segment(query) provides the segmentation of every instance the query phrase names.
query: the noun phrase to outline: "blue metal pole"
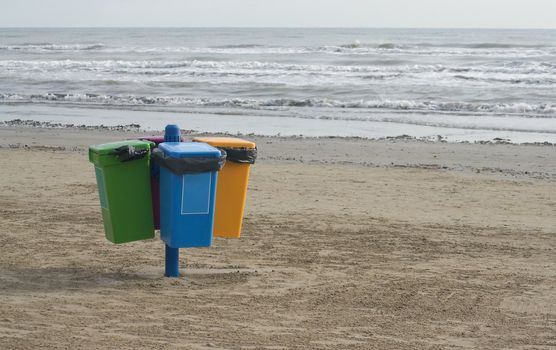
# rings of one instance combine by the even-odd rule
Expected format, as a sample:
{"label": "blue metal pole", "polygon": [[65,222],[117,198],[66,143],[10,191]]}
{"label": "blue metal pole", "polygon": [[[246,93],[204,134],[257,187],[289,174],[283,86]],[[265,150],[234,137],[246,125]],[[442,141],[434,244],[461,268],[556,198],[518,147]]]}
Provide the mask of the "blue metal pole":
{"label": "blue metal pole", "polygon": [[179,277],[179,248],[172,248],[165,244],[165,277]]}
{"label": "blue metal pole", "polygon": [[[179,248],[172,248],[165,244],[165,277],[179,277]],[[167,125],[165,129],[164,142],[180,142],[181,138],[180,130],[177,125]]]}

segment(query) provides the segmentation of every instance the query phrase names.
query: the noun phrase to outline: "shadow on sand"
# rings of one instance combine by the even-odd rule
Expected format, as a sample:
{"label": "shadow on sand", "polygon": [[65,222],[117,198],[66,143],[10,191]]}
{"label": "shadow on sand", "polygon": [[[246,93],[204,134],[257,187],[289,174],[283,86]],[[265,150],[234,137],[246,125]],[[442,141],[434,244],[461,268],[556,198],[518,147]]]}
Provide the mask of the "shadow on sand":
{"label": "shadow on sand", "polygon": [[17,294],[23,292],[47,292],[67,291],[89,289],[102,289],[117,288],[130,283],[146,282],[156,279],[156,276],[150,275],[143,275],[121,272],[108,272],[88,267],[61,267],[57,268],[24,268],[0,269],[0,293],[5,295],[12,294]]}

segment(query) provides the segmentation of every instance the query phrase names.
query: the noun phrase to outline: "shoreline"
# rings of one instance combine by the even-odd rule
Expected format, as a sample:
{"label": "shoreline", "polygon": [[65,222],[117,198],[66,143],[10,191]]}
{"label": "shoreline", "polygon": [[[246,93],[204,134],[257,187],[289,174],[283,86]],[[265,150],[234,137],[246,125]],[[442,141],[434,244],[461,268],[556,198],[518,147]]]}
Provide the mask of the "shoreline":
{"label": "shoreline", "polygon": [[[547,141],[541,142],[529,142],[515,143],[507,139],[499,138],[483,141],[449,141],[440,135],[433,137],[416,137],[405,134],[394,136],[377,137],[351,136],[318,136],[292,135],[266,135],[254,133],[209,132],[189,129],[181,129],[182,135],[193,136],[215,135],[241,137],[275,138],[290,139],[315,139],[319,140],[328,139],[360,140],[375,141],[394,141],[398,140],[431,143],[476,144],[507,144],[527,146],[545,146],[556,147],[556,143],[552,143]],[[151,130],[142,128],[140,124],[110,125],[103,125],[71,124],[41,121],[30,119],[11,119],[13,120],[0,121],[0,128],[5,129],[33,128],[42,129],[78,130],[83,131],[101,131],[130,133],[130,132],[148,135],[153,134],[162,134],[164,130]]]}
{"label": "shoreline", "polygon": [[[144,130],[162,130],[166,124],[175,123],[193,132],[226,133],[231,134],[279,136],[326,137],[350,137],[370,139],[397,138],[401,137],[421,139],[426,141],[475,142],[541,143],[556,144],[556,121],[551,118],[530,118],[470,115],[465,116],[425,114],[409,111],[403,113],[383,111],[378,112],[341,110],[337,116],[333,117],[323,115],[335,112],[316,109],[311,112],[314,117],[303,116],[312,107],[276,109],[246,109],[192,108],[177,110],[168,107],[152,108],[147,105],[143,108],[94,106],[79,106],[47,104],[22,104],[18,105],[0,104],[0,123],[6,125],[26,123],[32,125],[78,125],[84,127],[101,127],[114,128],[131,126]],[[503,119],[509,123],[507,127],[503,127],[498,123]],[[536,124],[530,129],[525,122]],[[426,119],[433,118],[435,122]]]}
{"label": "shoreline", "polygon": [[[227,136],[244,138],[254,141],[259,149],[259,161],[280,161],[311,164],[357,165],[372,168],[411,168],[475,174],[489,174],[500,177],[513,178],[532,178],[550,180],[556,180],[556,162],[548,161],[556,156],[556,146],[551,144],[516,144],[504,142],[484,142],[478,143],[460,142],[430,141],[404,137],[395,138],[369,139],[357,137],[324,137],[268,136],[219,133],[201,133],[182,129],[182,135],[188,140],[197,136]],[[65,128],[57,127],[15,126],[6,127],[0,124],[0,149],[47,149],[86,152],[89,145],[154,135],[162,135],[163,131],[155,132],[143,131],[138,127],[93,127],[88,129],[77,126]]]}

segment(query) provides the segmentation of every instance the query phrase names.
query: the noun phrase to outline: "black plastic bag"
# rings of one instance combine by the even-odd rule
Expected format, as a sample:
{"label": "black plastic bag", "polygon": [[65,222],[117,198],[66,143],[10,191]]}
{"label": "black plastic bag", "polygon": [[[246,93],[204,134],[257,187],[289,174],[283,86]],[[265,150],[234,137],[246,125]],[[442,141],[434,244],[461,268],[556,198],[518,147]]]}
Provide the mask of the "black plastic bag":
{"label": "black plastic bag", "polygon": [[136,160],[144,158],[148,154],[149,150],[148,148],[142,149],[137,149],[130,145],[125,145],[117,148],[113,150],[112,154],[116,155],[116,156],[120,162],[124,162]]}
{"label": "black plastic bag", "polygon": [[222,155],[219,157],[199,157],[177,158],[173,158],[168,156],[160,149],[157,148],[152,151],[151,159],[160,166],[166,168],[176,175],[180,175],[205,172],[220,171],[224,165],[226,160],[226,152],[221,151]]}
{"label": "black plastic bag", "polygon": [[221,150],[228,154],[226,160],[238,163],[249,164],[254,164],[257,156],[257,148],[235,148],[217,147]]}

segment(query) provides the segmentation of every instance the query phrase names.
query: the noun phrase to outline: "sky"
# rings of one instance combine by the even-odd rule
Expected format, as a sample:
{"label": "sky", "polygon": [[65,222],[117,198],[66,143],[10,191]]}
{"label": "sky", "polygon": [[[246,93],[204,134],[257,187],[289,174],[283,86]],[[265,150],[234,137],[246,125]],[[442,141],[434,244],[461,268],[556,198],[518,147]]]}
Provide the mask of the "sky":
{"label": "sky", "polygon": [[418,28],[556,28],[556,0],[48,0],[0,0],[0,27],[395,27]]}

